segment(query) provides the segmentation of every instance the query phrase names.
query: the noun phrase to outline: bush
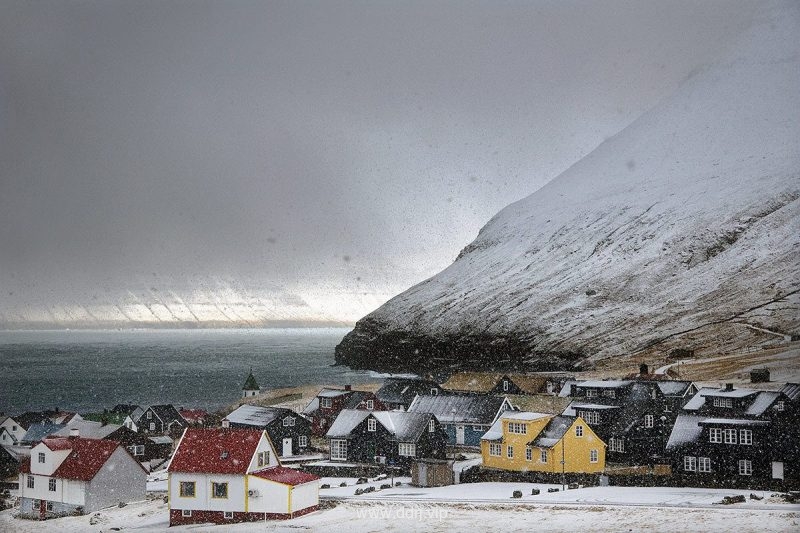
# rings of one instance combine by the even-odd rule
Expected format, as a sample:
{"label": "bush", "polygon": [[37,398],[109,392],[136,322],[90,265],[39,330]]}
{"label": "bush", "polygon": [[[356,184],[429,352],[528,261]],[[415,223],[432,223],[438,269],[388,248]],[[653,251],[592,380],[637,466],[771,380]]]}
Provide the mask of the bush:
{"label": "bush", "polygon": [[330,488],[330,484],[322,484],[320,487],[320,489],[328,489]]}
{"label": "bush", "polygon": [[347,485],[347,483],[343,481],[344,482],[341,482],[339,486],[342,487],[346,487]]}

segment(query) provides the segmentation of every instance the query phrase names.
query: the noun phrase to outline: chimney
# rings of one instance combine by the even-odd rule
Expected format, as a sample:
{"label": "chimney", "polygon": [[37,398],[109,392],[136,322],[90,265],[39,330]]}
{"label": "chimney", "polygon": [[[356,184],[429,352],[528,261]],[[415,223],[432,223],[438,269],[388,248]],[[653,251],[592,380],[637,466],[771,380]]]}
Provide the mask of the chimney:
{"label": "chimney", "polygon": [[222,422],[222,427],[225,428],[230,428],[230,421],[226,419],[223,419]]}
{"label": "chimney", "polygon": [[74,439],[79,437],[79,428],[75,427],[71,428],[70,429],[69,434],[69,438]]}
{"label": "chimney", "polygon": [[733,384],[731,383],[727,383],[726,382],[724,391],[733,391],[734,389]]}
{"label": "chimney", "polygon": [[349,385],[345,385],[344,388],[345,391],[351,391],[352,389],[352,385],[348,384]]}
{"label": "chimney", "polygon": [[648,375],[649,373],[648,365],[645,363],[641,363],[639,366],[639,371],[640,375],[645,376],[643,375]]}

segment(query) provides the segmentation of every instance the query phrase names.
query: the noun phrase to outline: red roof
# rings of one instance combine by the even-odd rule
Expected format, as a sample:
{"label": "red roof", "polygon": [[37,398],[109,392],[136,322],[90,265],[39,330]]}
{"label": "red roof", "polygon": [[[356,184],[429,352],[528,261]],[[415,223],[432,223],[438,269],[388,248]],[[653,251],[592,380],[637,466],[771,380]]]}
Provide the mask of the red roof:
{"label": "red roof", "polygon": [[281,466],[277,466],[251,473],[253,476],[283,484],[295,486],[320,479],[318,476],[291,468]]}
{"label": "red roof", "polygon": [[218,474],[245,474],[254,455],[263,432],[259,430],[226,428],[187,428],[168,468],[169,472],[205,473]]}
{"label": "red roof", "polygon": [[53,477],[86,481],[92,480],[98,472],[118,447],[119,443],[114,441],[79,438],[57,438],[53,439],[45,439],[41,442],[51,450],[60,450],[71,449],[70,453],[53,474]]}
{"label": "red roof", "polygon": [[189,423],[198,423],[202,421],[209,416],[207,411],[200,409],[180,409],[179,414]]}

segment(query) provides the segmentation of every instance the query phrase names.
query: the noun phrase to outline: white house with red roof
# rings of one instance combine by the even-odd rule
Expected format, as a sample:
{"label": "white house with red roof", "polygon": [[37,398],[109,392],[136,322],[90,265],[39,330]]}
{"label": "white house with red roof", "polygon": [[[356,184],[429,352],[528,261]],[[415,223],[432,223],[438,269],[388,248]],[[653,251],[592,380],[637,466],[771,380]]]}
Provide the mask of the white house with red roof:
{"label": "white house with red roof", "polygon": [[145,500],[147,473],[138,461],[116,441],[68,437],[45,439],[31,449],[30,458],[21,464],[19,481],[20,515],[24,517],[45,519],[68,515],[88,513],[124,502]]}
{"label": "white house with red roof", "polygon": [[256,521],[293,518],[318,509],[319,477],[281,465],[272,443],[264,430],[230,428],[187,428],[181,438],[168,468],[169,475],[168,482],[170,517],[170,525]]}

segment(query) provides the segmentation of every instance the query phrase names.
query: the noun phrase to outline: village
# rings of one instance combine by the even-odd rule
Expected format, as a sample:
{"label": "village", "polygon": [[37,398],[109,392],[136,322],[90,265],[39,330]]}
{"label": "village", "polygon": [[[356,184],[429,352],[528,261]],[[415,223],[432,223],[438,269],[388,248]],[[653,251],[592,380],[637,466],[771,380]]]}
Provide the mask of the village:
{"label": "village", "polygon": [[800,511],[800,384],[771,382],[769,368],[752,368],[749,383],[708,385],[680,379],[666,367],[654,372],[643,362],[636,371],[613,378],[594,379],[563,372],[458,372],[439,380],[410,375],[390,376],[372,386],[323,387],[312,392],[262,391],[252,371],[245,379],[237,406],[214,413],[169,405],[117,405],[92,413],[79,414],[58,409],[0,417],[0,469],[5,523],[66,520],[76,516],[100,517],[99,511],[149,500],[162,500],[168,526],[257,522],[296,519],[345,502],[462,502],[576,503],[612,493],[615,505],[664,503],[664,492],[680,486],[684,506],[737,504]]}

